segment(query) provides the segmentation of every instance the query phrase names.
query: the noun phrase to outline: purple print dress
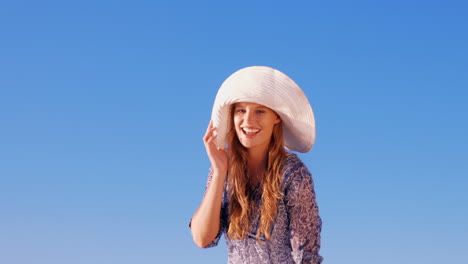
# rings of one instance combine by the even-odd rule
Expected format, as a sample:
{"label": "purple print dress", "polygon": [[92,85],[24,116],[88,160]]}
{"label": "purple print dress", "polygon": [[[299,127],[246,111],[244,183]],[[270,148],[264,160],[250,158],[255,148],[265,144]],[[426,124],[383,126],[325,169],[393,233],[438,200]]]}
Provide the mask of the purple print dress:
{"label": "purple print dress", "polygon": [[[301,160],[294,154],[288,152],[283,171],[284,178],[281,189],[283,196],[278,205],[278,214],[271,232],[271,238],[267,240],[260,236],[263,243],[259,243],[256,238],[260,215],[261,195],[254,190],[253,197],[255,208],[250,220],[251,225],[249,235],[242,240],[234,240],[225,235],[228,252],[228,263],[232,264],[247,263],[255,264],[264,263],[276,263],[280,264],[299,263],[310,263],[317,264],[321,263],[323,258],[319,255],[320,243],[321,222],[316,201],[313,182],[311,174]],[[229,223],[227,191],[225,189],[222,204],[220,229],[215,239],[206,248],[216,246],[222,234],[227,232]],[[210,170],[208,181],[208,185],[212,174]]]}

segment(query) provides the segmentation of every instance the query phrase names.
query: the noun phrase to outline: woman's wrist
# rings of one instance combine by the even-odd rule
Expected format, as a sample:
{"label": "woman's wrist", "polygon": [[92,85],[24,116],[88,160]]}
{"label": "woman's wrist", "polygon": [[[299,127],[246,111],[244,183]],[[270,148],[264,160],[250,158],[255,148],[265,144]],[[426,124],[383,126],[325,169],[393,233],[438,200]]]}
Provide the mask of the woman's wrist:
{"label": "woman's wrist", "polygon": [[213,168],[213,176],[216,177],[226,177],[227,173],[227,170],[225,169],[219,169]]}

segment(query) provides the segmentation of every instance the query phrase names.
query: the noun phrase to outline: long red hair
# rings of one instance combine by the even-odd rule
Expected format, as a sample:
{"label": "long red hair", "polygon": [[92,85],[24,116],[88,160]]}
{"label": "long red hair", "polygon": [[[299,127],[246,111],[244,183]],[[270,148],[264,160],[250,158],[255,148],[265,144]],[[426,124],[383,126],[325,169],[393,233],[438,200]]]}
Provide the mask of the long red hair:
{"label": "long red hair", "polygon": [[[228,143],[227,154],[229,159],[228,178],[228,187],[229,211],[230,223],[227,234],[232,239],[242,239],[248,235],[250,228],[250,222],[249,218],[252,213],[253,203],[250,193],[252,188],[249,183],[247,162],[248,158],[248,153],[246,148],[242,145],[237,136],[233,123],[234,105],[232,105],[230,115],[230,123],[231,127],[228,133],[227,139]],[[271,229],[277,215],[278,200],[282,197],[281,191],[282,173],[282,169],[286,156],[286,152],[284,148],[283,133],[281,122],[274,126],[269,146],[267,152],[267,162],[264,174],[260,179],[260,187],[262,191],[261,212],[259,226],[256,239],[260,241],[261,234],[268,240],[270,236]]]}

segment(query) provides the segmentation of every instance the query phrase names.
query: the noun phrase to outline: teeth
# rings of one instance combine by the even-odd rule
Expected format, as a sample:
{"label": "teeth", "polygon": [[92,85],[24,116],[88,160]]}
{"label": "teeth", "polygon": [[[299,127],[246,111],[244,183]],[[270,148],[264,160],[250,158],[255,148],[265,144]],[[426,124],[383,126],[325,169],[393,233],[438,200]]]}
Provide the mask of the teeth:
{"label": "teeth", "polygon": [[255,133],[261,130],[258,129],[255,129],[243,128],[244,131],[248,133]]}

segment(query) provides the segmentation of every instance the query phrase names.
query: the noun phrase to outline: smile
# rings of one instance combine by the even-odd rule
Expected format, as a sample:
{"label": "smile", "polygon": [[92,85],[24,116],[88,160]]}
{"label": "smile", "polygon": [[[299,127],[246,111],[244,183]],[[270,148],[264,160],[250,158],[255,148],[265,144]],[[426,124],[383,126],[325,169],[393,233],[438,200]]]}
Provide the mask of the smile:
{"label": "smile", "polygon": [[243,130],[244,134],[249,135],[253,135],[257,134],[260,130],[260,129],[242,128],[242,132]]}

